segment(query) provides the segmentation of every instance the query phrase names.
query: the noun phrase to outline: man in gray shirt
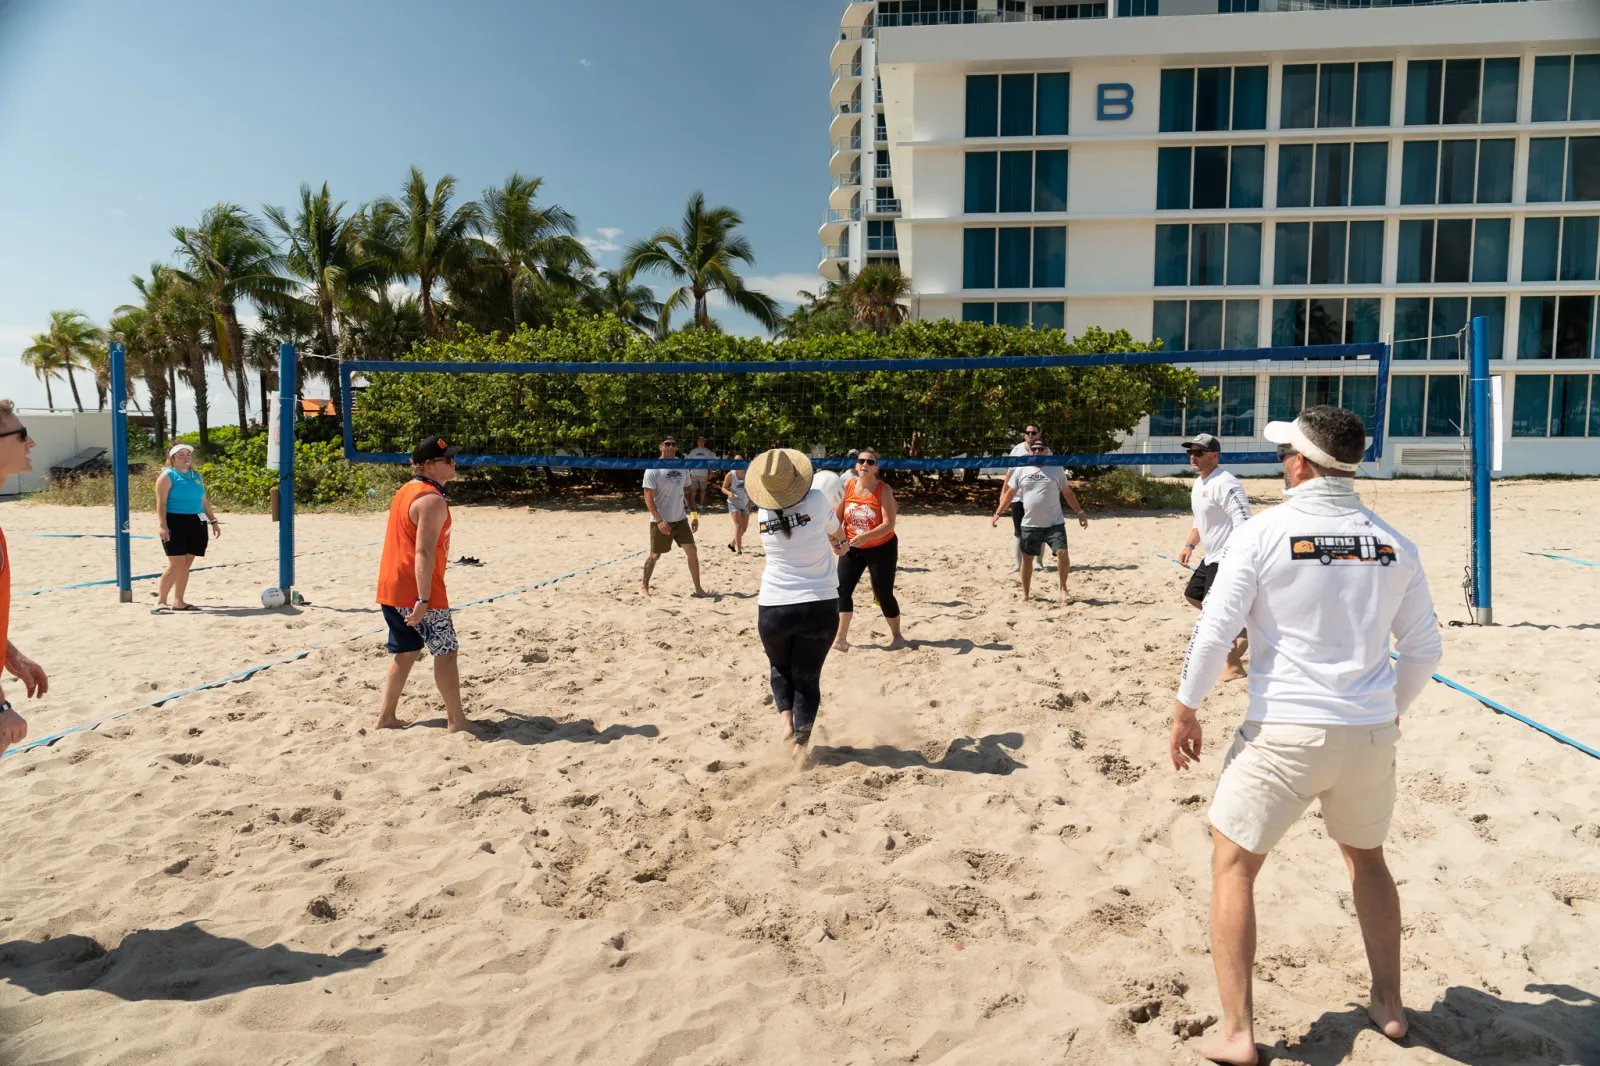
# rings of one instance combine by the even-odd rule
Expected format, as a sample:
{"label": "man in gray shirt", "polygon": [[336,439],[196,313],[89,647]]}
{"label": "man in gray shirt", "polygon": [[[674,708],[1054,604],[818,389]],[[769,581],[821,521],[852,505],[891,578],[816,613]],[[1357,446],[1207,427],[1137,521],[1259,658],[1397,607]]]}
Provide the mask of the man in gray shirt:
{"label": "man in gray shirt", "polygon": [[[688,472],[679,468],[646,470],[643,480],[644,500],[651,516],[649,552],[644,564],[641,594],[650,596],[650,583],[658,558],[671,551],[674,542],[683,548],[696,596],[705,595],[700,583],[700,571],[694,535],[698,526],[698,518],[691,521],[686,514],[684,498]],[[660,458],[675,459],[677,445],[674,437],[668,436],[660,443]]]}
{"label": "man in gray shirt", "polygon": [[[1048,546],[1056,555],[1061,603],[1071,603],[1067,588],[1070,565],[1062,504],[1063,498],[1076,514],[1081,528],[1087,528],[1087,519],[1071,487],[1066,470],[1060,467],[1035,465],[1015,468],[1008,479],[998,507],[991,521],[992,529],[1010,508],[1013,500],[1020,499],[1024,511],[1020,530],[1022,599],[1029,598],[1034,555]],[[1030,446],[1030,454],[1040,463],[1049,453],[1047,446],[1035,439]]]}

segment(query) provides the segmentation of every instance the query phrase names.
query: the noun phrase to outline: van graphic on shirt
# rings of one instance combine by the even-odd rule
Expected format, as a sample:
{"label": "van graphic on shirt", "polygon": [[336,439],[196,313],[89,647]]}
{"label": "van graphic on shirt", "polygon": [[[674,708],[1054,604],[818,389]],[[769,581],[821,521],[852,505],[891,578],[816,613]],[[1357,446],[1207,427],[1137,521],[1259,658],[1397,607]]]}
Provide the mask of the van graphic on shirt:
{"label": "van graphic on shirt", "polygon": [[1375,562],[1387,567],[1396,561],[1395,549],[1370,535],[1316,535],[1291,537],[1291,558],[1298,561],[1316,560],[1326,567],[1336,560],[1346,562]]}
{"label": "van graphic on shirt", "polygon": [[809,525],[812,517],[807,513],[802,512],[797,514],[787,514],[761,522],[759,526],[760,532],[773,535],[781,534],[786,525],[792,531]]}

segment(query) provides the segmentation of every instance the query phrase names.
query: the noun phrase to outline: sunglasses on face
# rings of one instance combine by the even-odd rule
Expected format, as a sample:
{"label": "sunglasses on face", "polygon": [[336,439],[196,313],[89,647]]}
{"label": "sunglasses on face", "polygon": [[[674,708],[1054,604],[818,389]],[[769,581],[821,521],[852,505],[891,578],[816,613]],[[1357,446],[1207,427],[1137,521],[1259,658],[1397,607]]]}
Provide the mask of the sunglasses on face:
{"label": "sunglasses on face", "polygon": [[17,428],[9,431],[0,432],[0,439],[11,436],[17,436],[22,440],[26,441],[28,439],[28,432],[25,426],[19,424]]}
{"label": "sunglasses on face", "polygon": [[1029,429],[1024,431],[1025,436],[1038,436],[1040,432],[1036,429]]}
{"label": "sunglasses on face", "polygon": [[1285,460],[1290,456],[1299,454],[1289,445],[1281,444],[1277,446],[1276,452],[1278,461],[1281,462]]}
{"label": "sunglasses on face", "polygon": [[856,462],[860,465],[876,466],[878,461],[872,458],[858,458]]}
{"label": "sunglasses on face", "polygon": [[1187,454],[1192,457],[1207,454],[1207,449],[1186,449]]}

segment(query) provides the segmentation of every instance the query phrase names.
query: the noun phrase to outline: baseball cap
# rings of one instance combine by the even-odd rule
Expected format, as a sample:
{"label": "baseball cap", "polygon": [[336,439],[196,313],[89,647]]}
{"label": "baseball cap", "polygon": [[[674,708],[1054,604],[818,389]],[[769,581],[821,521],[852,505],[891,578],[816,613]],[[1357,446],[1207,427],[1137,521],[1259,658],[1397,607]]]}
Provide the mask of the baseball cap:
{"label": "baseball cap", "polygon": [[1197,447],[1205,451],[1220,452],[1221,448],[1221,440],[1211,433],[1200,433],[1187,440],[1183,441],[1181,446],[1187,449],[1191,447]]}
{"label": "baseball cap", "polygon": [[448,445],[443,437],[427,437],[422,439],[412,453],[411,462],[418,464],[457,455],[461,450],[460,446]]}
{"label": "baseball cap", "polygon": [[677,442],[675,436],[669,434],[663,437],[660,442],[662,445],[669,444],[676,444]]}

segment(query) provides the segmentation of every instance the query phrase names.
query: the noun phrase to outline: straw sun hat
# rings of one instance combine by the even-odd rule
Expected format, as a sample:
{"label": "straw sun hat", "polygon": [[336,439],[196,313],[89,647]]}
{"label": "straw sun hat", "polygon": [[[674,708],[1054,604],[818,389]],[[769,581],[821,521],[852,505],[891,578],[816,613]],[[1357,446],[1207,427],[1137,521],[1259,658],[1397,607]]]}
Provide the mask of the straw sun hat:
{"label": "straw sun hat", "polygon": [[795,449],[780,448],[762,452],[750,461],[745,480],[746,490],[750,499],[760,507],[770,510],[780,510],[792,507],[799,503],[811,488],[813,477],[812,463],[806,455]]}

